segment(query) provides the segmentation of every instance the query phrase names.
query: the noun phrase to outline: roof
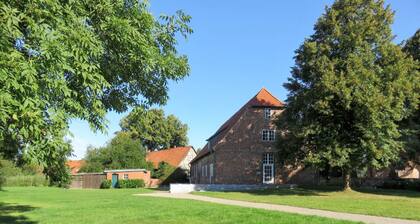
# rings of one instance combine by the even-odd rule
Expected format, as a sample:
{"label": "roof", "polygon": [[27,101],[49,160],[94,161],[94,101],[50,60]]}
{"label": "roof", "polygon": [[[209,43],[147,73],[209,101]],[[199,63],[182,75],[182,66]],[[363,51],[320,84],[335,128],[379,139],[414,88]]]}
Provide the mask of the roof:
{"label": "roof", "polygon": [[104,173],[108,173],[113,172],[111,173],[124,172],[147,172],[147,170],[145,169],[118,169],[114,170],[105,170]]}
{"label": "roof", "polygon": [[152,162],[155,168],[157,168],[160,162],[165,162],[169,164],[174,167],[178,167],[188,154],[189,150],[194,150],[192,146],[187,146],[185,147],[178,147],[157,151],[149,152],[146,157],[146,161],[151,162]]}
{"label": "roof", "polygon": [[80,169],[85,163],[85,161],[83,160],[70,160],[68,161],[67,161],[66,165],[71,169],[71,173],[72,175],[77,174]]}
{"label": "roof", "polygon": [[[221,126],[212,136],[207,139],[206,141],[215,140],[216,143],[220,137],[224,135],[239,119],[246,110],[247,108],[252,107],[267,107],[280,108],[285,104],[271,94],[267,89],[263,87],[256,95],[252,98]],[[197,160],[205,156],[211,152],[209,148],[207,143],[203,148],[191,162],[192,163]]]}

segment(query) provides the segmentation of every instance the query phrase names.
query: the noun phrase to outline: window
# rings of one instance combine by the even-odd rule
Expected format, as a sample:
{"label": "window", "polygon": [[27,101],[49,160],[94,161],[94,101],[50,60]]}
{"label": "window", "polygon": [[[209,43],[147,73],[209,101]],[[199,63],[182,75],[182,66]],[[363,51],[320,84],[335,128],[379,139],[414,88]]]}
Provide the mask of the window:
{"label": "window", "polygon": [[272,153],[265,153],[263,159],[263,164],[274,164],[274,157]]}
{"label": "window", "polygon": [[213,177],[214,173],[213,168],[213,164],[210,164],[209,167],[210,169],[209,174],[210,172],[210,177]]}
{"label": "window", "polygon": [[267,119],[271,119],[271,109],[269,108],[264,108],[264,118]]}
{"label": "window", "polygon": [[128,180],[129,179],[128,174],[123,174],[123,178],[124,180]]}
{"label": "window", "polygon": [[275,141],[275,130],[264,129],[262,132],[262,140],[265,141]]}

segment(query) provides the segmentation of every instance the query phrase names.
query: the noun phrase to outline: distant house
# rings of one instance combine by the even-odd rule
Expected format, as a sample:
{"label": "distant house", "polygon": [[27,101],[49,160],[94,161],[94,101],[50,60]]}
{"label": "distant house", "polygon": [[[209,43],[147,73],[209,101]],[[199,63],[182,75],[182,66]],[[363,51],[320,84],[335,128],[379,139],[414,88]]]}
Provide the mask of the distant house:
{"label": "distant house", "polygon": [[71,174],[74,175],[78,173],[81,168],[85,163],[85,161],[83,160],[71,160],[67,161],[67,165],[70,169],[71,170]]}
{"label": "distant house", "polygon": [[150,186],[151,182],[151,175],[150,171],[143,169],[118,169],[116,170],[105,170],[104,173],[106,174],[106,178],[107,180],[111,180],[112,186],[112,187],[116,187],[119,180],[124,180],[139,179],[144,181],[145,185],[146,186]]}
{"label": "distant house", "polygon": [[166,180],[165,180],[163,184],[166,184],[170,182],[188,182],[189,177],[190,173],[190,163],[197,154],[194,148],[190,146],[184,147],[178,147],[157,151],[153,151],[148,153],[146,157],[146,161],[153,163],[154,168],[157,169],[160,163],[164,162],[170,165],[175,168],[174,173]]}

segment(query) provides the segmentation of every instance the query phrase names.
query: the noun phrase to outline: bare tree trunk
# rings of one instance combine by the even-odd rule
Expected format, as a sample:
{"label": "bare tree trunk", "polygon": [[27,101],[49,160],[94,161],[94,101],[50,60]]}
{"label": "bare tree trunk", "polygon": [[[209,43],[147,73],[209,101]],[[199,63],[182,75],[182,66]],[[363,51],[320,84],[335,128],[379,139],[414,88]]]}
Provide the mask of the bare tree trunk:
{"label": "bare tree trunk", "polygon": [[350,173],[348,169],[343,169],[343,190],[346,191],[350,191],[351,189],[350,182],[351,184],[351,178]]}

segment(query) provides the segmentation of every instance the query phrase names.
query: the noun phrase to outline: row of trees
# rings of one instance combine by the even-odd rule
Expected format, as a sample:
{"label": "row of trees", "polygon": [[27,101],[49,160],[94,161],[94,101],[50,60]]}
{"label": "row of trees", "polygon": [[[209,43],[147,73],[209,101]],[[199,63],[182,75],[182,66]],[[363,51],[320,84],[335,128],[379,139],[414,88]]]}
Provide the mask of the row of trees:
{"label": "row of trees", "polygon": [[419,31],[402,46],[393,43],[391,28],[394,14],[389,7],[384,7],[384,0],[336,0],[318,20],[314,28],[315,32],[296,50],[295,65],[292,69],[292,76],[284,86],[289,92],[284,112],[277,122],[278,129],[284,130],[279,139],[280,157],[292,164],[308,164],[323,169],[327,167],[337,167],[341,169],[344,179],[344,189],[350,189],[351,174],[369,168],[378,169],[389,166],[399,160],[403,152],[419,152],[419,102],[420,86],[419,61]]}
{"label": "row of trees", "polygon": [[0,156],[15,162],[26,158],[43,166],[45,174],[54,182],[60,182],[67,172],[64,165],[67,157],[71,154],[70,144],[64,138],[69,134],[68,125],[70,120],[76,118],[87,121],[95,131],[105,131],[105,115],[108,111],[125,112],[129,107],[159,105],[165,104],[168,100],[167,85],[170,80],[181,80],[189,74],[188,58],[177,51],[179,36],[186,38],[193,30],[188,26],[191,17],[179,11],[174,15],[155,18],[150,11],[146,1],[125,0],[47,1],[12,0],[0,2]]}

